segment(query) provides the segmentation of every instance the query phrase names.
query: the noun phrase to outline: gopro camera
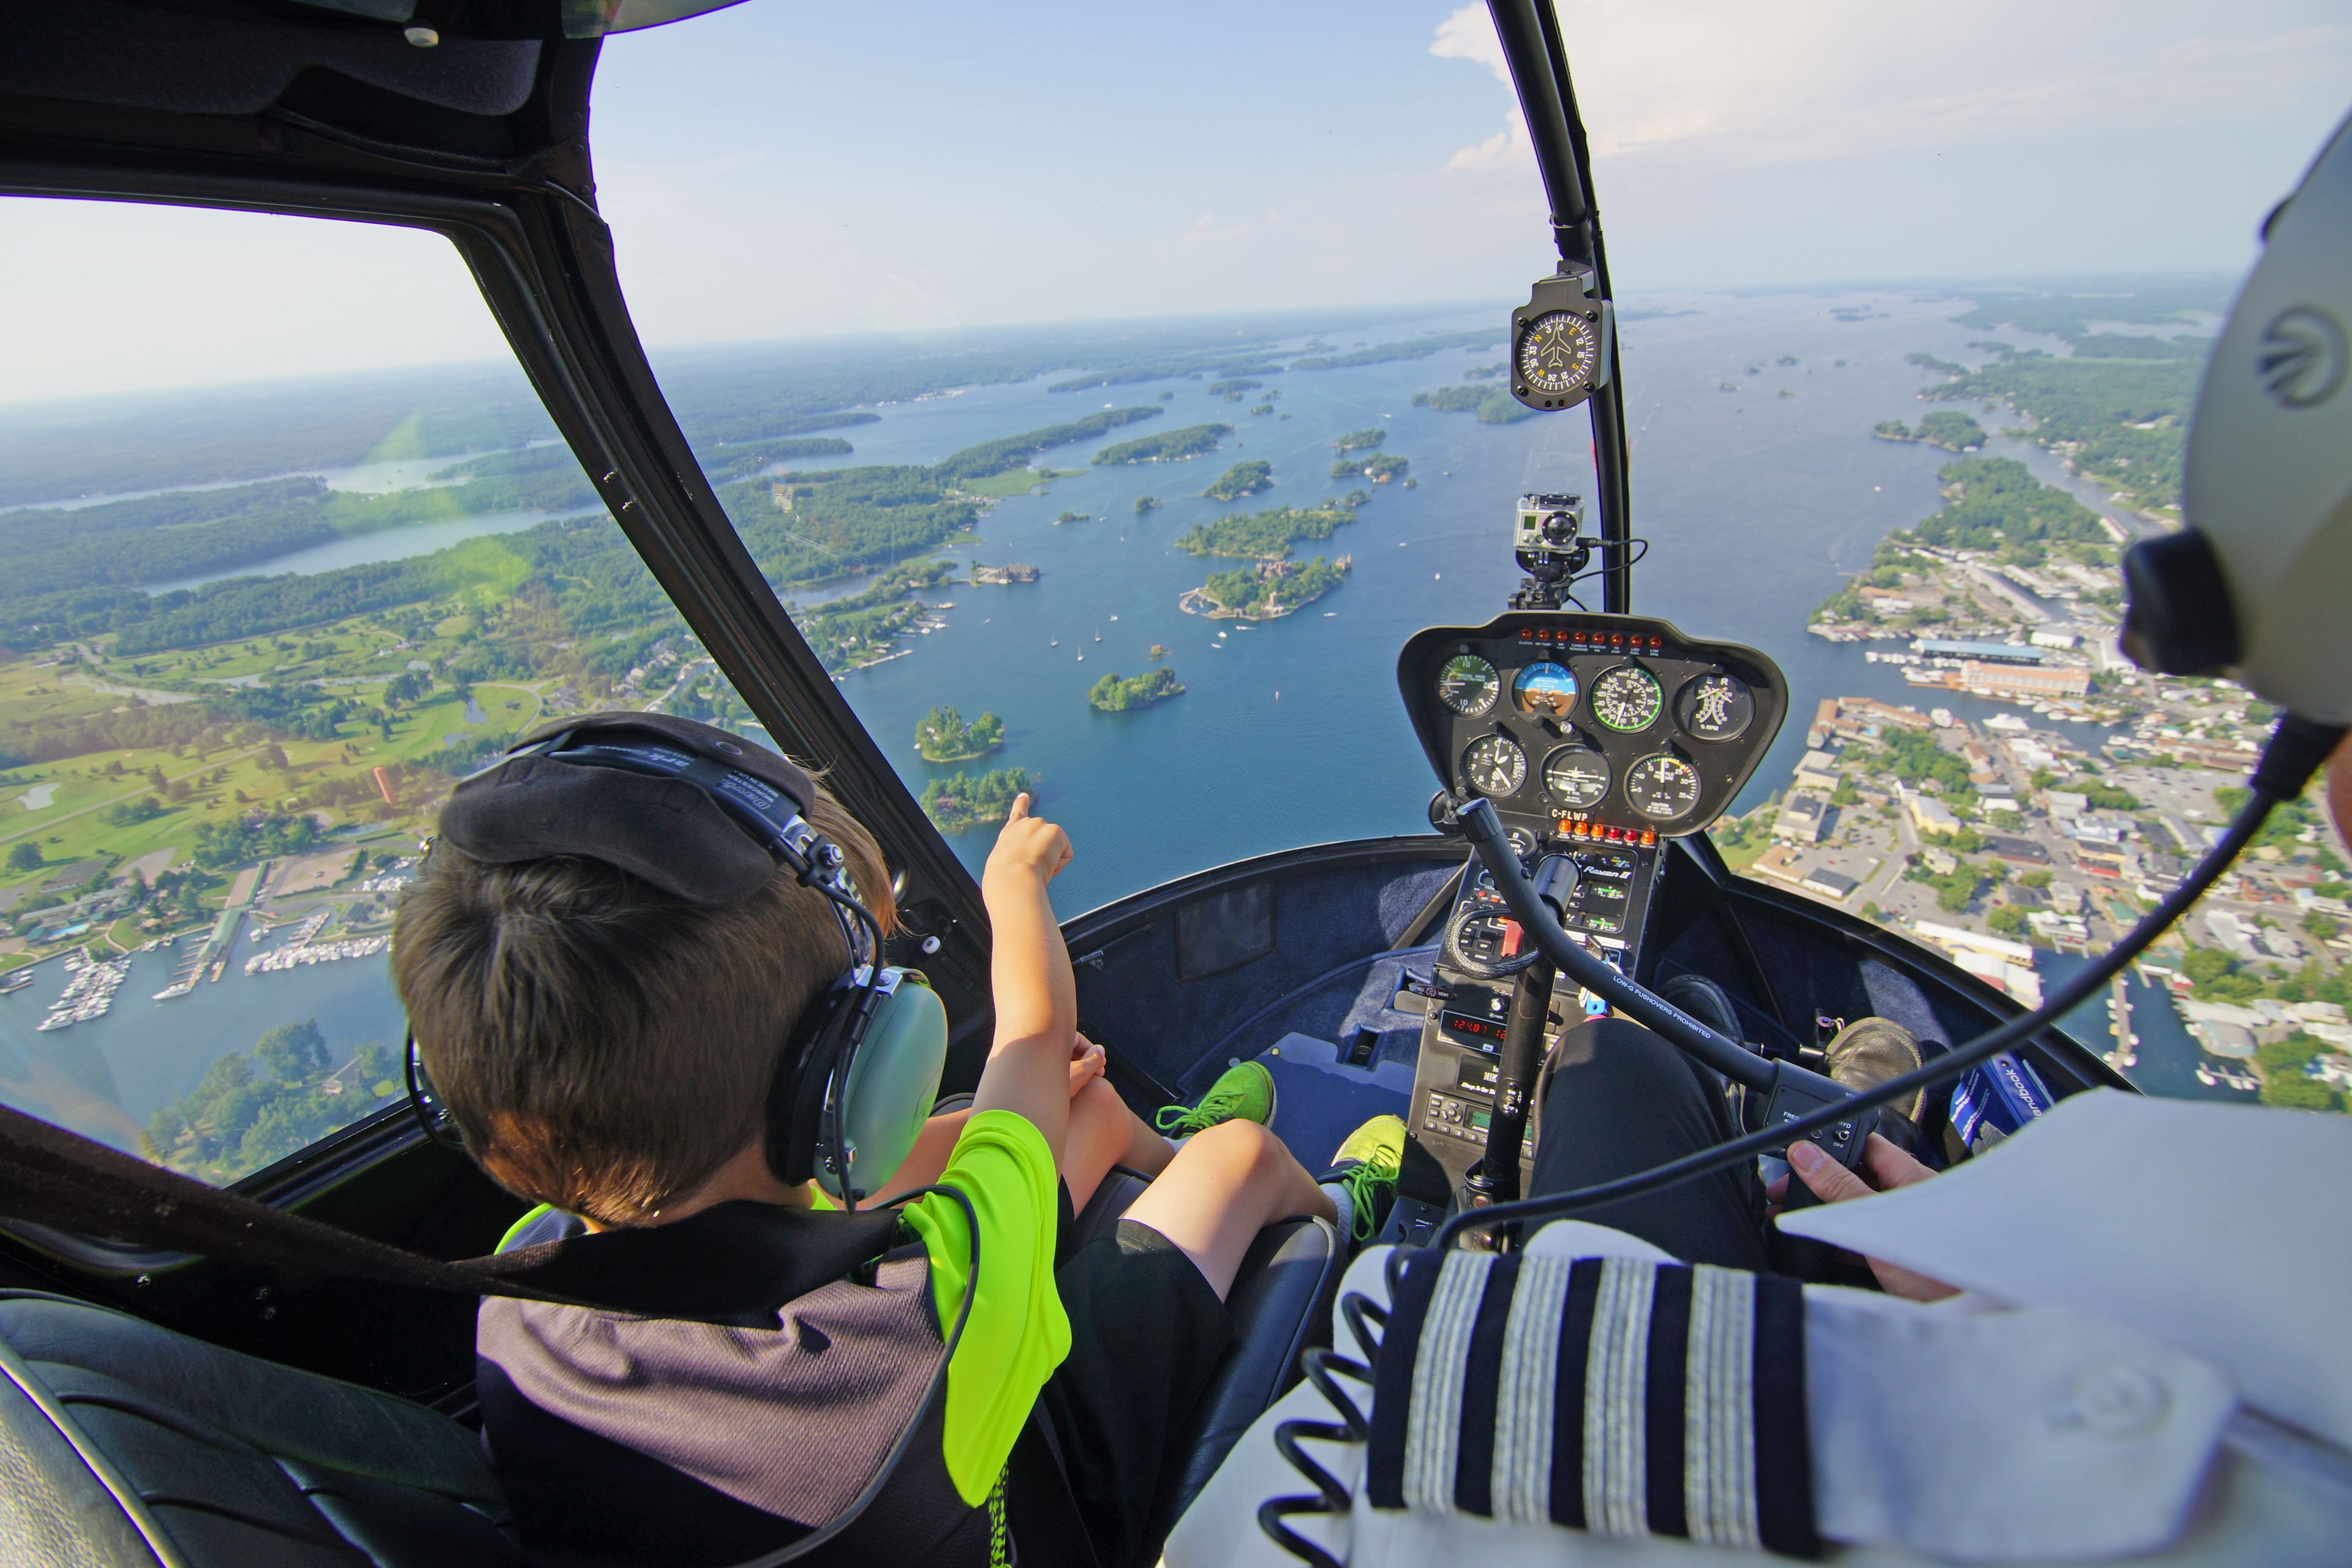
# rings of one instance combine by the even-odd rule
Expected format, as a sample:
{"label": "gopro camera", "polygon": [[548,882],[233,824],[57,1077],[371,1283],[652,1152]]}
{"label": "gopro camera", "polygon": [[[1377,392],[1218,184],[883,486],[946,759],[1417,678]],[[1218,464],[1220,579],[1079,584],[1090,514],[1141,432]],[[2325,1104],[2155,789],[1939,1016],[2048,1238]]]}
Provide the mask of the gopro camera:
{"label": "gopro camera", "polygon": [[1519,554],[1566,554],[1577,550],[1581,540],[1585,517],[1582,497],[1571,494],[1540,493],[1520,497],[1513,548]]}

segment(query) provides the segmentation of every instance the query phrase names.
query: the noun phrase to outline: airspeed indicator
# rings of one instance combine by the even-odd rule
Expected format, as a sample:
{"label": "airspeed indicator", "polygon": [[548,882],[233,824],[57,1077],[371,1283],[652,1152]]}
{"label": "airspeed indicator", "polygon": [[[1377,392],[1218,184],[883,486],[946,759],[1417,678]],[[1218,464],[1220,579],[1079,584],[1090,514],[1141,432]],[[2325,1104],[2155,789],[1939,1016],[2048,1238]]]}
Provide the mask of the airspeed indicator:
{"label": "airspeed indicator", "polygon": [[1592,685],[1590,700],[1594,717],[1605,727],[1622,733],[1633,733],[1649,729],[1659,717],[1664,706],[1664,690],[1657,678],[1643,666],[1628,663],[1607,671]]}

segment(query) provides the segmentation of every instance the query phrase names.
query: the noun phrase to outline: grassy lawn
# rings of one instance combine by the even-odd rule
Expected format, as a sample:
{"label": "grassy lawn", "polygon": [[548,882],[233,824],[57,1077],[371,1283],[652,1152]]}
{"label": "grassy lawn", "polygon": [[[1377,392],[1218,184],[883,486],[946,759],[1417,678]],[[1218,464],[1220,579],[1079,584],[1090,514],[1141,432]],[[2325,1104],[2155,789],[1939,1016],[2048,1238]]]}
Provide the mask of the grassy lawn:
{"label": "grassy lawn", "polygon": [[983,479],[959,481],[959,488],[966,494],[1000,498],[1041,492],[1052,480],[1076,476],[1085,470],[1066,470],[1014,468]]}

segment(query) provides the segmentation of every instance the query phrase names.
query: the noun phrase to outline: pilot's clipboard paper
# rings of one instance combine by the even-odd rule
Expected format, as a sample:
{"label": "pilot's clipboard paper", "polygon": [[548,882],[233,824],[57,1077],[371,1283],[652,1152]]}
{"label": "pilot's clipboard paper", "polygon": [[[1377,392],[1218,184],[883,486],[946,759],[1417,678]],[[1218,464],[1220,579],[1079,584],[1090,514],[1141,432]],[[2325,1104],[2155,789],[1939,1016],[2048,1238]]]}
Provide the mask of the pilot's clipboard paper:
{"label": "pilot's clipboard paper", "polygon": [[2352,1447],[2352,1336],[2344,1331],[2346,1304],[2352,1301],[2352,1241],[2341,1226],[2340,1206],[2352,1188],[2352,1117],[2253,1107],[2168,1100],[2103,1089],[2077,1093],[1988,1152],[1931,1180],[1864,1199],[1781,1215],[1782,1230],[1870,1255],[2013,1305],[2069,1304],[2127,1323],[2223,1371],[2249,1405],[2345,1446]]}

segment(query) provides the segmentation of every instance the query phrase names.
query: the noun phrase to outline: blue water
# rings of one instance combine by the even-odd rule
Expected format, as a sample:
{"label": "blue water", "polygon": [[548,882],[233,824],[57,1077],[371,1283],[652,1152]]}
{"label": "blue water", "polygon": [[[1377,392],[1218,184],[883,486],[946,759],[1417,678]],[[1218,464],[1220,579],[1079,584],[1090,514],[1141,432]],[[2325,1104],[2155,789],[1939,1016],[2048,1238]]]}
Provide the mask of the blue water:
{"label": "blue water", "polygon": [[[1411,735],[1392,682],[1396,648],[1416,628],[1490,620],[1517,583],[1506,532],[1517,495],[1534,489],[1591,490],[1589,426],[1580,412],[1495,426],[1410,405],[1412,395],[1500,358],[1500,348],[1368,367],[1264,376],[1286,420],[1252,416],[1185,379],[1055,395],[1035,382],[880,410],[882,422],[852,430],[861,461],[927,461],[971,443],[1174,393],[1158,428],[1215,420],[1237,426],[1221,451],[1189,462],[1095,470],[997,505],[959,559],[1039,564],[1036,585],[947,588],[947,629],[909,640],[910,655],[846,678],[843,690],[915,791],[937,773],[913,750],[914,722],[939,701],[1005,718],[1009,743],[982,766],[1024,765],[1039,776],[1042,810],[1069,826],[1078,858],[1055,889],[1066,915],[1208,865],[1301,844],[1420,829],[1434,780]],[[1903,362],[1916,349],[1956,358],[1971,334],[1945,319],[1958,306],[1895,295],[1792,294],[1672,300],[1692,313],[1629,322],[1622,356],[1633,437],[1633,519],[1653,547],[1635,574],[1635,605],[1695,634],[1748,642],[1773,656],[1790,676],[1792,716],[1738,807],[1784,784],[1817,699],[1846,693],[1927,706],[1898,671],[1804,633],[1806,615],[1893,530],[1939,507],[1935,470],[1950,454],[1870,437],[1877,421],[1917,418],[1923,374]],[[1234,510],[1319,500],[1354,487],[1328,478],[1334,437],[1371,424],[1390,430],[1385,450],[1410,458],[1419,488],[1378,487],[1356,524],[1297,553],[1352,554],[1355,572],[1341,588],[1293,617],[1253,626],[1183,616],[1177,597],[1226,564],[1173,552],[1167,542],[1223,508],[1198,494],[1233,461],[1269,460],[1279,488]],[[1138,673],[1151,643],[1164,643],[1187,694],[1138,713],[1098,715],[1084,694],[1103,672]],[[1362,335],[1372,342],[1482,324],[1500,313],[1451,313]],[[1980,720],[2005,706],[1938,691],[1932,701]],[[1866,300],[1886,315],[1858,324],[1832,321],[1831,307]],[[1047,453],[1047,465],[1078,468],[1102,442]],[[979,829],[957,846],[976,869],[993,836]],[[1139,519],[1132,502],[1146,493],[1170,504]],[[1055,527],[1054,517],[1075,509],[1099,521]],[[2095,745],[2096,728],[2058,726]]]}

